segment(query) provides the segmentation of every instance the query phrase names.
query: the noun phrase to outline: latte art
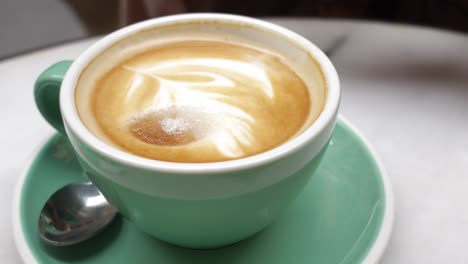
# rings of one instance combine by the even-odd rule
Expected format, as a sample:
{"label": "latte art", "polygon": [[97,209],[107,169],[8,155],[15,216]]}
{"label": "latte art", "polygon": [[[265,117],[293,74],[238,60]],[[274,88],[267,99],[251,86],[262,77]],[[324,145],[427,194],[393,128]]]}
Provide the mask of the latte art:
{"label": "latte art", "polygon": [[311,100],[308,89],[302,80],[278,55],[252,47],[214,41],[185,41],[157,46],[117,65],[97,82],[92,94],[91,110],[101,131],[109,141],[123,149],[140,156],[159,160],[193,162],[208,162],[235,159],[260,153],[272,148],[288,140],[301,130],[309,116]]}
{"label": "latte art", "polygon": [[[126,65],[122,67],[134,74],[125,98],[126,103],[138,106],[145,105],[144,112],[140,113],[141,109],[127,109],[127,113],[122,113],[122,118],[129,120],[133,131],[142,131],[136,134],[142,139],[153,144],[166,145],[180,134],[185,134],[183,141],[174,141],[173,145],[187,144],[204,138],[209,140],[225,157],[238,157],[246,154],[244,150],[254,143],[253,128],[255,120],[245,107],[241,97],[228,96],[237,89],[236,93],[244,93],[264,97],[265,101],[274,96],[272,86],[262,65],[256,65],[251,63],[225,59],[196,58],[165,61],[148,67],[133,67]],[[149,82],[155,81],[150,97],[140,98],[138,89],[148,89],[144,84],[147,77]],[[156,135],[153,130],[161,130]],[[161,138],[172,139],[167,141]]]}

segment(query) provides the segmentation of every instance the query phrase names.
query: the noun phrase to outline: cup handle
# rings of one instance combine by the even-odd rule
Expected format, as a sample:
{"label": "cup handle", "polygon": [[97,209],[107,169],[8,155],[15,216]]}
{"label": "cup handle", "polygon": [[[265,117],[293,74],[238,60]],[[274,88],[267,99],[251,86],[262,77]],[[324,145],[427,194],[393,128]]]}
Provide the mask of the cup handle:
{"label": "cup handle", "polygon": [[66,60],[54,64],[44,71],[37,79],[34,86],[34,96],[36,105],[42,115],[50,125],[63,135],[66,136],[63,120],[61,115],[59,99],[61,84],[66,73],[73,61]]}

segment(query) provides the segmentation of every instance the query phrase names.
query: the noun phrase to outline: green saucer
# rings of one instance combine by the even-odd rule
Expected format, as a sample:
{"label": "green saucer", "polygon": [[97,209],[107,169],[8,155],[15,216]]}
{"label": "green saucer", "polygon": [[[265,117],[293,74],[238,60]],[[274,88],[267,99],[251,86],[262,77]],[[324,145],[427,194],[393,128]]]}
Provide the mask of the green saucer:
{"label": "green saucer", "polygon": [[393,216],[393,198],[383,169],[375,155],[360,135],[344,121],[340,119],[335,130],[329,147],[317,172],[297,199],[276,222],[252,238],[230,246],[213,250],[197,250],[182,248],[165,243],[146,235],[135,228],[133,224],[120,217],[101,233],[90,240],[74,246],[62,247],[47,246],[39,240],[37,226],[38,215],[47,198],[60,187],[71,182],[86,181],[69,144],[63,136],[55,135],[42,147],[28,166],[19,181],[13,207],[14,213],[13,226],[18,249],[25,263],[156,263],[173,264],[188,263],[192,264],[245,263],[273,264],[296,263],[376,263],[383,252],[391,232]]}

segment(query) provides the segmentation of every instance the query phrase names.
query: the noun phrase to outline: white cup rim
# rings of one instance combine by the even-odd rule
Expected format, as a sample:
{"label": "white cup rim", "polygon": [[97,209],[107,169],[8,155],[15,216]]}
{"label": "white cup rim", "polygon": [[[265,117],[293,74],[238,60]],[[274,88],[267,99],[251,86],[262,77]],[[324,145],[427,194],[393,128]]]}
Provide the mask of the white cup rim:
{"label": "white cup rim", "polygon": [[[60,94],[60,106],[66,129],[70,131],[83,143],[96,152],[121,164],[148,170],[172,173],[193,174],[203,174],[242,170],[264,165],[284,157],[301,148],[309,142],[313,140],[335,120],[340,102],[340,87],[337,72],[328,57],[317,47],[309,41],[296,33],[271,23],[252,18],[235,15],[208,13],[188,14],[174,15],[152,19],[131,25],[111,33],[91,46],[76,59],[68,70],[62,83]],[[116,42],[136,32],[149,28],[177,23],[189,23],[195,21],[224,21],[232,23],[247,24],[279,34],[293,41],[309,52],[320,65],[327,85],[327,96],[324,108],[313,124],[299,135],[292,139],[270,150],[251,156],[234,160],[203,163],[188,163],[159,161],[138,156],[113,147],[99,139],[90,131],[86,127],[80,118],[76,108],[74,96],[77,82],[82,71],[97,55]]]}

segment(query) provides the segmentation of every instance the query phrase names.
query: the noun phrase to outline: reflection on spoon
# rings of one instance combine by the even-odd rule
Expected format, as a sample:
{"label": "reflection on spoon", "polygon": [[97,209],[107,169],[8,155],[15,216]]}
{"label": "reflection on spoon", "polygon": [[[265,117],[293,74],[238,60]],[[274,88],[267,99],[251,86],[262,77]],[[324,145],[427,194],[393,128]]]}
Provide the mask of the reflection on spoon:
{"label": "reflection on spoon", "polygon": [[98,189],[91,182],[85,183],[75,183],[67,185],[53,194],[48,200],[40,213],[38,227],[41,240],[50,245],[61,246],[72,245],[87,240],[105,228],[116,217],[117,211],[107,201]]}

